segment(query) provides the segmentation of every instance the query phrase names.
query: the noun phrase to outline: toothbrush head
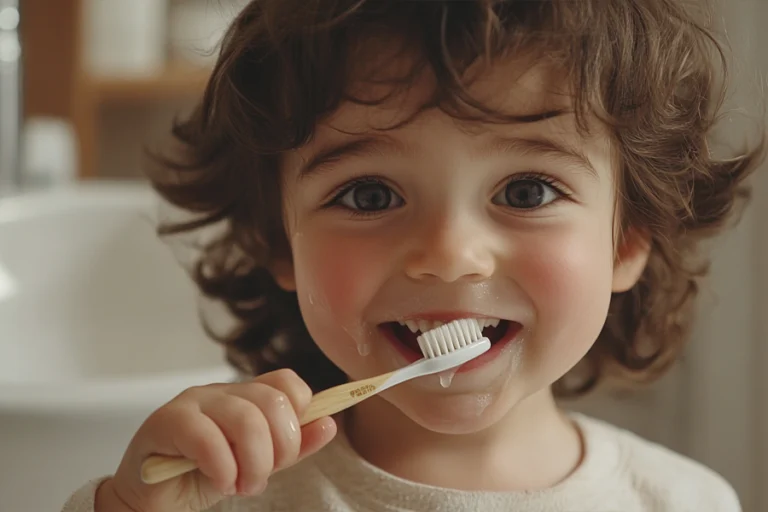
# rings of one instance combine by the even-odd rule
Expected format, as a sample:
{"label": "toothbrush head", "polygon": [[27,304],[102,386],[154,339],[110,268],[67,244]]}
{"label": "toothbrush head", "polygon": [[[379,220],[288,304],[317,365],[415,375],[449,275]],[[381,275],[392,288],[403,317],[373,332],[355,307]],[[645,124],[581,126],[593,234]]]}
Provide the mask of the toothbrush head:
{"label": "toothbrush head", "polygon": [[458,367],[476,358],[490,349],[491,343],[488,338],[482,336],[482,330],[475,319],[458,319],[423,333],[417,339],[420,349],[425,357],[390,374],[390,376],[378,389],[383,390],[410,379],[427,375],[438,373]]}
{"label": "toothbrush head", "polygon": [[446,355],[482,341],[488,344],[489,349],[491,341],[483,337],[481,328],[475,319],[469,318],[455,320],[430,330],[420,335],[417,340],[422,353],[426,359],[430,359]]}

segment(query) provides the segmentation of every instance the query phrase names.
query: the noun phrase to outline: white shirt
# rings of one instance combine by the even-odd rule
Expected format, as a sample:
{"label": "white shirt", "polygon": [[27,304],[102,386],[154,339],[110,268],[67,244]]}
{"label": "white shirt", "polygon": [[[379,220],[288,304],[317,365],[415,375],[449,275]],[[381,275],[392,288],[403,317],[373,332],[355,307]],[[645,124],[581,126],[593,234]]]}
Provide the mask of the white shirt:
{"label": "white shirt", "polygon": [[[445,511],[478,512],[514,511],[519,512],[741,512],[739,501],[733,489],[722,477],[700,464],[612,425],[578,414],[571,414],[582,433],[585,446],[583,461],[572,474],[555,486],[545,490],[512,492],[461,491],[434,487],[408,481],[382,471],[357,455],[343,435],[339,435],[320,452],[292,467],[272,476],[267,489],[261,496],[253,498],[231,498],[220,503],[210,512],[276,512],[280,511],[373,512]],[[61,512],[93,512],[94,493],[100,479],[86,485],[71,497]]]}

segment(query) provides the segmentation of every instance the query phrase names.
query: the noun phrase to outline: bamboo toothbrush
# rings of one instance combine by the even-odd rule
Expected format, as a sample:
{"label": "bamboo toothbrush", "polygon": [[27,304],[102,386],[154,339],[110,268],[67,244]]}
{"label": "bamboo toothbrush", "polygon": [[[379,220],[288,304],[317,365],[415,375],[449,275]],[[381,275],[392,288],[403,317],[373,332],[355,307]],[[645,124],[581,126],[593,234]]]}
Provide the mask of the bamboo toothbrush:
{"label": "bamboo toothbrush", "polygon": [[[417,339],[424,358],[398,370],[366,379],[337,386],[318,393],[312,397],[310,404],[300,420],[302,426],[323,417],[335,414],[400,383],[422,376],[438,373],[461,365],[477,357],[487,351],[491,345],[489,339],[482,336],[482,330],[475,319],[458,319],[430,330],[420,335]],[[152,455],[143,462],[141,470],[141,478],[144,483],[153,484],[162,482],[196,469],[195,462],[186,458],[157,455]]]}

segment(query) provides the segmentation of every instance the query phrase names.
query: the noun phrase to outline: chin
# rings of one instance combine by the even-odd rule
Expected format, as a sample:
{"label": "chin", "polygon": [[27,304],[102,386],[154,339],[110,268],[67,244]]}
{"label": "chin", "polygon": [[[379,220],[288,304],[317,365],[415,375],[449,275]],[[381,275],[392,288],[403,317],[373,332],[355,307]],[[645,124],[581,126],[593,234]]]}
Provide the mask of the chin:
{"label": "chin", "polygon": [[421,427],[432,432],[443,434],[459,435],[476,433],[489,428],[502,419],[514,404],[507,403],[510,397],[501,397],[499,393],[477,392],[451,395],[436,395],[427,394],[417,398],[413,396],[399,397],[390,397],[386,399],[412,421]]}

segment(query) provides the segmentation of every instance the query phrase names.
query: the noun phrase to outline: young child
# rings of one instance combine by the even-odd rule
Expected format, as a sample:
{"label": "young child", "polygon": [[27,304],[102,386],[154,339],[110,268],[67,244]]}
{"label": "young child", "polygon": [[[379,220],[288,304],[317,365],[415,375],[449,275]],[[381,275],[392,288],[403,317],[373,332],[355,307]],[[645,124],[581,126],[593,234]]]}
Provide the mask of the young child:
{"label": "young child", "polygon": [[[509,511],[736,512],[739,498],[722,478],[698,464],[605,423],[558,409],[553,396],[579,396],[601,382],[652,380],[668,368],[688,337],[697,280],[703,273],[697,245],[720,230],[744,194],[743,183],[761,155],[760,147],[721,161],[711,155],[707,141],[721,100],[719,47],[696,15],[676,0],[566,0],[536,1],[256,0],[247,5],[230,30],[202,102],[192,116],[173,130],[181,148],[163,158],[152,182],[168,201],[200,215],[196,221],[166,229],[165,233],[189,231],[223,221],[222,236],[205,248],[195,275],[203,293],[226,303],[241,325],[225,339],[230,361],[257,377],[247,382],[190,388],[151,415],[133,438],[115,475],[84,485],[66,504],[66,512],[312,511]],[[300,428],[298,422],[314,391],[398,369],[418,357],[415,335],[442,322],[470,317],[479,319],[494,348],[457,371],[404,383],[341,414]],[[200,469],[159,485],[141,484],[139,465],[153,453],[194,459]]]}

